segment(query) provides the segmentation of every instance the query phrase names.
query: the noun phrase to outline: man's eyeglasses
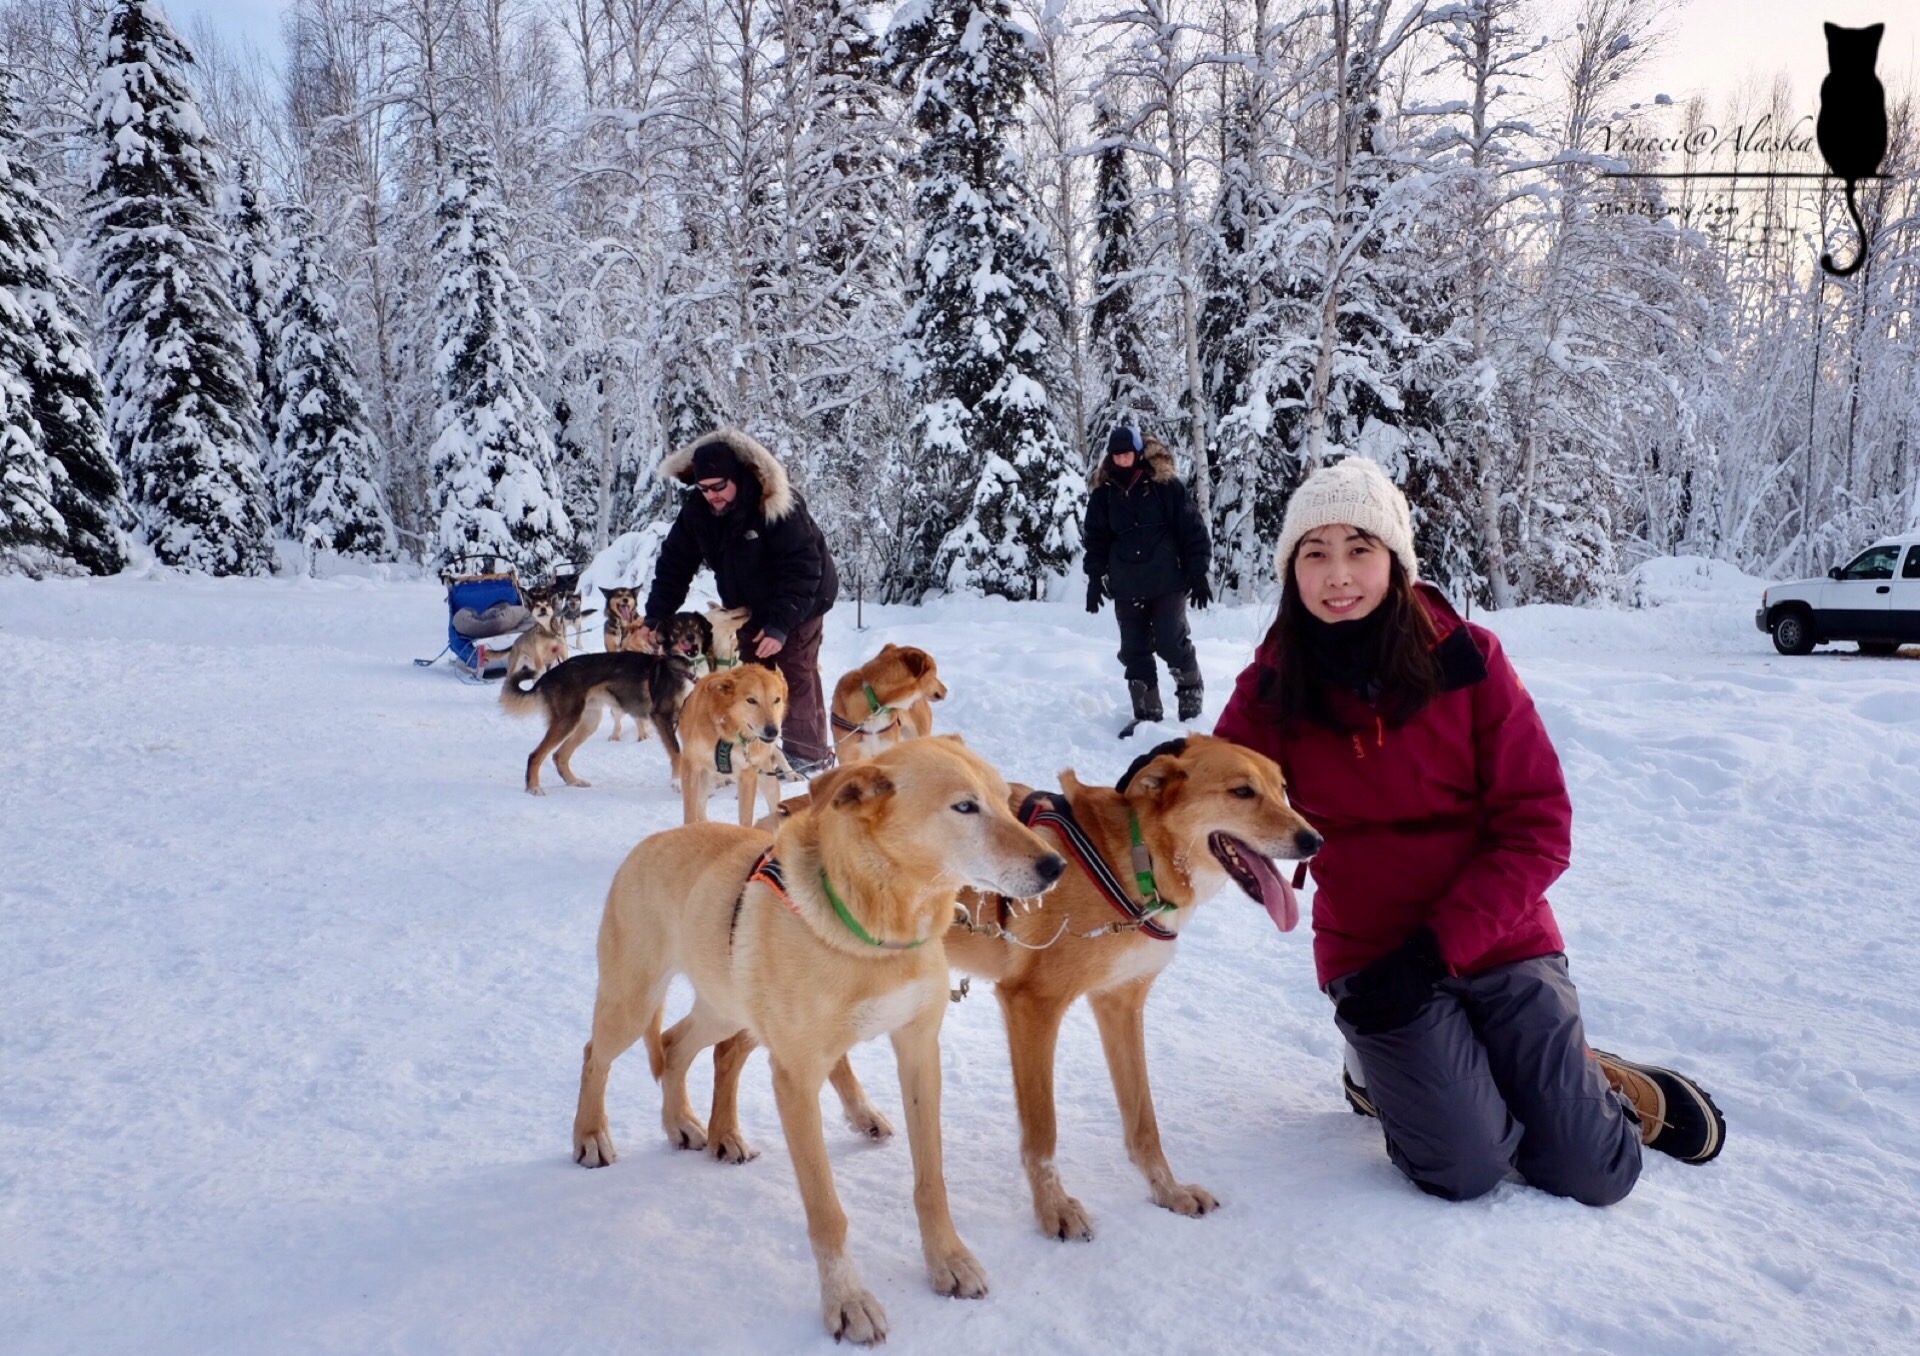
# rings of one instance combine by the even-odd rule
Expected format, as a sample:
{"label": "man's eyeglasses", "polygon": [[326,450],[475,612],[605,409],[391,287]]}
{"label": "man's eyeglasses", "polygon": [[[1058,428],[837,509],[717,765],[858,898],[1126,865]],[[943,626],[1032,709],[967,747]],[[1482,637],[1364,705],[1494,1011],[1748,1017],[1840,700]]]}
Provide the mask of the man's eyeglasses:
{"label": "man's eyeglasses", "polygon": [[724,493],[732,483],[729,479],[718,479],[720,480],[696,482],[695,488],[705,495],[714,496]]}

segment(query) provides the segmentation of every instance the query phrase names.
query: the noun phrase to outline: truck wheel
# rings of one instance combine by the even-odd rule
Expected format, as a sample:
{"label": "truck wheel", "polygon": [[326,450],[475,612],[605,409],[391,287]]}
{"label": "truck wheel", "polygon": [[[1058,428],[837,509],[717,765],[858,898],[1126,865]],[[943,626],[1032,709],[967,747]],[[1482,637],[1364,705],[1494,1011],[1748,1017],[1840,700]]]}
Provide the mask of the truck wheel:
{"label": "truck wheel", "polygon": [[1900,646],[1893,642],[1859,642],[1858,647],[1859,653],[1864,656],[1877,657],[1886,657],[1895,654]]}
{"label": "truck wheel", "polygon": [[1803,610],[1793,609],[1782,613],[1774,624],[1772,635],[1774,645],[1779,652],[1786,655],[1805,655],[1813,649],[1815,642],[1810,615]]}

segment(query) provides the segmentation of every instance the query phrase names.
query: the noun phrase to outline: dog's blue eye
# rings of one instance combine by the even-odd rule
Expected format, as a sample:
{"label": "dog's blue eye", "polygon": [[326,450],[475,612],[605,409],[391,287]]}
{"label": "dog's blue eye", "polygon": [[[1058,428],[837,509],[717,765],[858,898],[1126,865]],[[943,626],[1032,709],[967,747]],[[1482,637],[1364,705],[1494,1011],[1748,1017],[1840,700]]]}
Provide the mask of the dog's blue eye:
{"label": "dog's blue eye", "polygon": [[971,815],[978,812],[978,804],[970,800],[966,800],[955,804],[952,808],[958,813]]}
{"label": "dog's blue eye", "polygon": [[1250,799],[1255,798],[1257,794],[1254,789],[1249,786],[1240,786],[1231,789],[1230,794],[1239,799]]}

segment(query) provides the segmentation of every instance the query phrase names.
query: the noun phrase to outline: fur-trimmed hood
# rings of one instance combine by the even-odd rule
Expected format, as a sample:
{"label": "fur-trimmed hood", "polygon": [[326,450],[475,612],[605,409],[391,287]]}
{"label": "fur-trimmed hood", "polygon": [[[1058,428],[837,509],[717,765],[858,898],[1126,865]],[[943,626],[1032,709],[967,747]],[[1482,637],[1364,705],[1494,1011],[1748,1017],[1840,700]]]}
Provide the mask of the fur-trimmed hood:
{"label": "fur-trimmed hood", "polygon": [[796,498],[784,468],[770,450],[749,435],[737,429],[721,428],[695,439],[663,459],[658,470],[659,477],[687,485],[692,483],[693,450],[704,444],[717,441],[727,444],[757,481],[760,488],[759,504],[764,520],[769,523],[778,522],[792,512]]}
{"label": "fur-trimmed hood", "polygon": [[[1177,473],[1172,453],[1165,444],[1152,437],[1144,437],[1143,442],[1143,457],[1149,470],[1151,483],[1165,483],[1175,479]],[[1103,453],[1098,460],[1090,481],[1089,489],[1096,489],[1110,480],[1114,469],[1111,457]]]}

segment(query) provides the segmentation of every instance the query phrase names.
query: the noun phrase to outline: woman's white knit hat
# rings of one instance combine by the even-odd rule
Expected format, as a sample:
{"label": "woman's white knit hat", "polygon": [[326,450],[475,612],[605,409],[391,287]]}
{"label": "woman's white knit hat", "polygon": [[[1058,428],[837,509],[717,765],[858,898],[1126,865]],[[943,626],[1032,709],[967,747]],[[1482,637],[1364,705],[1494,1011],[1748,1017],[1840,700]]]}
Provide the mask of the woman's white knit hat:
{"label": "woman's white knit hat", "polygon": [[1365,457],[1349,457],[1316,470],[1298,487],[1288,504],[1275,556],[1276,572],[1284,586],[1289,564],[1302,537],[1317,528],[1347,523],[1381,540],[1395,554],[1411,583],[1419,578],[1409,505],[1402,491],[1390,481],[1376,462]]}

